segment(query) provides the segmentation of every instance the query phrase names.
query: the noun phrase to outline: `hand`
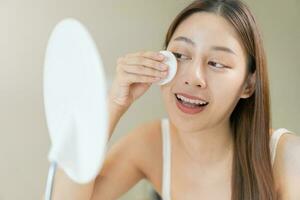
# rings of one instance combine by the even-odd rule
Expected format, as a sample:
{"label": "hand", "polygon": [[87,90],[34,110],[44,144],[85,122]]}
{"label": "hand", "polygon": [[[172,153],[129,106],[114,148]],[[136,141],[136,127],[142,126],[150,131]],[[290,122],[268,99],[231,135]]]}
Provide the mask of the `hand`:
{"label": "hand", "polygon": [[111,90],[109,96],[109,100],[114,103],[123,108],[126,109],[137,99],[145,93],[154,82],[157,82],[166,77],[168,72],[167,73],[168,66],[162,62],[164,59],[164,55],[159,53],[148,51],[150,52],[139,52],[125,55],[124,57],[120,57],[117,61],[116,76],[113,82]]}

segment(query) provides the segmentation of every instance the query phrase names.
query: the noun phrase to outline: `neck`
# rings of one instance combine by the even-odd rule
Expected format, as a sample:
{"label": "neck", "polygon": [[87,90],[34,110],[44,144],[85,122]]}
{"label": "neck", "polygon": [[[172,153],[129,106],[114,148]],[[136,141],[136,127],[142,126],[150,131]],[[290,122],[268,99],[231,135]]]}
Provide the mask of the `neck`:
{"label": "neck", "polygon": [[207,165],[222,161],[228,158],[233,152],[233,138],[229,122],[223,123],[218,126],[197,131],[190,132],[178,130],[173,124],[170,124],[171,131],[175,133],[175,142],[178,144],[179,148],[183,148],[183,150],[187,155],[189,157],[193,160],[200,164],[205,164]]}

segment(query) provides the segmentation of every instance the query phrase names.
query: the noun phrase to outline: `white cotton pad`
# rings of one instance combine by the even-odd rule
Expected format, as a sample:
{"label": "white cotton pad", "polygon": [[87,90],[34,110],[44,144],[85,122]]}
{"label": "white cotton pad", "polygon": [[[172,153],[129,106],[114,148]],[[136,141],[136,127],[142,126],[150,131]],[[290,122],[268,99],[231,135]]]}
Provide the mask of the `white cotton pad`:
{"label": "white cotton pad", "polygon": [[74,181],[81,184],[86,183],[92,180],[96,177],[102,166],[104,160],[106,149],[106,145],[108,138],[108,121],[109,117],[106,94],[106,85],[104,69],[101,57],[97,49],[96,44],[86,28],[78,21],[74,19],[65,19],[57,24],[53,31],[49,40],[45,56],[44,75],[44,101],[47,123],[51,141],[51,147],[48,157],[50,162],[55,163]]}
{"label": "white cotton pad", "polygon": [[160,51],[161,54],[165,55],[165,58],[163,62],[169,66],[168,70],[168,74],[166,78],[161,80],[162,81],[157,82],[158,85],[163,85],[168,83],[175,77],[177,70],[177,62],[176,58],[172,52],[168,51]]}

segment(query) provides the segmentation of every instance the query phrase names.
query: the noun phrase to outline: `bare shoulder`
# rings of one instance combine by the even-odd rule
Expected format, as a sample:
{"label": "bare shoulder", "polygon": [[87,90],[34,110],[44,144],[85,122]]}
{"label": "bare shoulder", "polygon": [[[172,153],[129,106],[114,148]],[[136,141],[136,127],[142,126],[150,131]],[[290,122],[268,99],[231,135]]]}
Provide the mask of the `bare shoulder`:
{"label": "bare shoulder", "polygon": [[119,148],[119,152],[123,152],[122,154],[126,152],[127,156],[143,173],[146,179],[149,175],[149,171],[153,170],[153,168],[156,164],[160,164],[161,156],[162,147],[161,130],[160,119],[156,119],[154,120],[145,122],[137,126],[132,130],[117,143],[115,148]]}
{"label": "bare shoulder", "polygon": [[300,136],[295,134],[283,134],[278,143],[276,152],[276,156],[274,166],[275,179],[279,180],[278,181],[278,185],[282,200],[287,200],[285,199],[293,200],[300,199],[300,192],[299,188],[300,182]]}
{"label": "bare shoulder", "polygon": [[138,132],[132,134],[133,138],[135,134],[138,135],[136,140],[139,140],[139,145],[135,146],[136,150],[138,153],[135,159],[138,163],[139,167],[145,172],[145,174],[148,178],[149,172],[153,170],[153,168],[157,168],[157,164],[161,164],[158,162],[160,162],[162,154],[162,147],[161,128],[161,124],[160,119],[151,121],[142,124],[137,127]]}
{"label": "bare shoulder", "polygon": [[130,145],[132,148],[138,152],[147,153],[147,151],[154,148],[158,146],[161,141],[160,130],[160,120],[158,119],[159,120],[154,120],[145,122],[137,126],[131,131],[130,131],[128,135],[124,136],[124,140],[123,142],[127,144],[125,145]]}
{"label": "bare shoulder", "polygon": [[108,152],[100,173],[95,182],[93,197],[92,199],[105,199],[105,200],[118,198],[132,187],[140,180],[145,178],[148,179],[149,173],[153,174],[155,172],[157,155],[160,139],[159,135],[160,129],[160,125],[159,120],[140,124],[124,136],[111,147]]}
{"label": "bare shoulder", "polygon": [[161,138],[160,133],[161,126],[160,125],[160,119],[156,119],[154,120],[145,122],[137,126],[133,132],[132,133],[132,137],[133,137],[139,140],[139,141],[143,143],[141,144],[145,147],[149,145],[151,146],[157,144],[158,140]]}

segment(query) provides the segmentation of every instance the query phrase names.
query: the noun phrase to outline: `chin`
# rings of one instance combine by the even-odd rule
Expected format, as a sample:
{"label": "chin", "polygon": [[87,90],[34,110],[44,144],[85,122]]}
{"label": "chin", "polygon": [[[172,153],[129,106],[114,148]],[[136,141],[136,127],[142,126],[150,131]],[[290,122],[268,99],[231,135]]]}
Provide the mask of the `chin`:
{"label": "chin", "polygon": [[172,124],[178,131],[185,132],[198,132],[205,129],[207,127],[206,124],[202,123],[201,124],[201,120],[196,118],[192,120],[189,120],[185,118],[181,118],[183,117],[176,115],[171,114],[173,113],[168,113],[169,117],[169,120]]}

